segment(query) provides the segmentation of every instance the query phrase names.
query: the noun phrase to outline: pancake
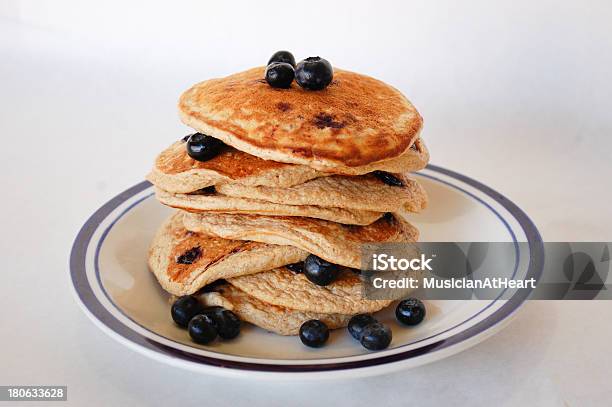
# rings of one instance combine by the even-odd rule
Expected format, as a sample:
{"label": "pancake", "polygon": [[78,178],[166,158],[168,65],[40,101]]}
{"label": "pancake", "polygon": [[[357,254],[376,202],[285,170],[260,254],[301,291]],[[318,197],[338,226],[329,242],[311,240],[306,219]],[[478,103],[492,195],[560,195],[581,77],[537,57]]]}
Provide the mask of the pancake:
{"label": "pancake", "polygon": [[193,159],[187,154],[185,142],[178,141],[159,154],[147,179],[155,185],[169,192],[186,193],[195,191],[216,184],[230,182],[253,186],[262,185],[276,187],[286,187],[298,184],[325,175],[307,166],[286,164],[262,159],[240,151],[228,146],[222,150],[220,154],[208,161],[202,162]]}
{"label": "pancake", "polygon": [[406,221],[398,217],[388,214],[372,224],[365,226],[345,225],[333,222],[317,219],[298,217],[280,217],[232,214],[186,213],[184,219],[184,224],[187,229],[195,232],[208,234],[228,239],[255,241],[265,243],[283,245],[290,245],[316,255],[330,262],[357,269],[361,268],[361,245],[368,243],[401,242],[415,242],[418,238],[418,230]]}
{"label": "pancake", "polygon": [[333,282],[326,286],[319,286],[312,283],[302,274],[297,274],[283,267],[274,270],[228,279],[228,283],[238,288],[250,296],[254,297],[263,302],[295,310],[309,312],[348,314],[373,313],[389,305],[392,300],[370,300],[363,298],[361,281],[359,276],[351,271],[345,271]]}
{"label": "pancake", "polygon": [[289,89],[273,88],[264,81],[264,67],[257,67],[225,78],[208,80],[197,84],[183,94],[179,101],[179,114],[185,124],[203,133],[217,138],[242,151],[268,160],[305,165],[320,171],[351,175],[356,175],[378,170],[397,172],[410,171],[407,159],[399,159],[410,151],[410,146],[418,139],[422,124],[422,118],[411,103],[396,89],[380,81],[367,76],[339,69],[334,69],[334,80],[326,89],[319,91],[304,90],[294,82]]}
{"label": "pancake", "polygon": [[408,150],[398,157],[388,160],[384,162],[384,167],[380,168],[375,164],[359,167],[359,171],[349,172],[345,175],[358,175],[375,171],[376,170],[380,170],[393,173],[401,173],[418,171],[426,167],[430,158],[429,152],[422,138],[418,137]]}
{"label": "pancake", "polygon": [[337,175],[311,180],[301,184],[290,187],[247,186],[236,184],[217,185],[217,191],[224,195],[243,198],[254,199],[290,205],[317,205],[323,207],[332,207],[380,212],[396,212],[400,209],[411,212],[418,212],[426,207],[427,201],[427,196],[423,188],[413,179],[401,174],[393,174],[403,185],[399,186],[388,185],[374,175],[348,176]]}
{"label": "pancake", "polygon": [[280,203],[274,203],[253,199],[230,197],[215,193],[207,194],[186,194],[170,193],[156,188],[156,197],[162,204],[192,212],[229,213],[241,213],[276,216],[292,216],[309,217],[328,220],[345,224],[368,225],[380,218],[384,213],[365,210],[328,207],[312,205],[287,205]]}
{"label": "pancake", "polygon": [[331,329],[346,327],[352,315],[317,313],[319,312],[303,312],[282,307],[263,302],[245,293],[232,285],[226,284],[215,288],[217,292],[204,293],[199,295],[200,300],[207,306],[221,306],[232,311],[242,320],[251,323],[268,331],[283,335],[298,335],[301,325],[308,320],[315,319],[321,320]]}
{"label": "pancake", "polygon": [[269,270],[305,259],[308,253],[294,247],[265,244],[256,242],[234,241],[208,236],[187,231],[182,225],[182,213],[176,212],[159,229],[153,241],[149,251],[149,267],[163,288],[170,293],[176,295],[184,295],[194,293],[202,287],[217,280]]}

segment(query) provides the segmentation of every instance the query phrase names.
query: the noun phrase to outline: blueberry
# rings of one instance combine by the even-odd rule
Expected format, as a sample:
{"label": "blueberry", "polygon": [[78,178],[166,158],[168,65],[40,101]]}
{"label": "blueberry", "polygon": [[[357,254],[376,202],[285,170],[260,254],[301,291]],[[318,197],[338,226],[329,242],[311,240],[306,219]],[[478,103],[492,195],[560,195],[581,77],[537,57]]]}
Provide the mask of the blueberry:
{"label": "blueberry", "polygon": [[214,323],[212,319],[209,315],[204,314],[200,314],[193,317],[189,322],[188,326],[188,330],[189,334],[193,340],[197,343],[203,344],[207,344],[215,339],[217,335],[217,331],[215,327]]}
{"label": "blueberry", "polygon": [[317,56],[318,57],[310,57],[298,63],[295,70],[295,78],[298,84],[303,88],[310,90],[321,90],[327,87],[331,82],[333,78],[333,69],[330,63],[326,60]]}
{"label": "blueberry", "polygon": [[299,274],[304,272],[304,262],[299,262],[297,263],[289,264],[284,267],[287,268],[287,269],[296,274]]}
{"label": "blueberry", "polygon": [[294,68],[290,64],[281,62],[274,62],[267,66],[265,73],[265,79],[268,84],[273,87],[278,88],[285,88],[285,89],[290,87],[295,75]]}
{"label": "blueberry", "polygon": [[392,333],[390,329],[386,326],[378,322],[376,322],[366,326],[363,330],[360,342],[366,349],[373,350],[379,350],[384,349],[388,347],[392,339]]}
{"label": "blueberry", "polygon": [[220,151],[223,145],[223,142],[213,137],[205,135],[201,133],[192,134],[187,141],[186,146],[187,152],[190,157],[198,161],[206,161],[216,156]]}
{"label": "blueberry", "polygon": [[193,193],[201,195],[212,195],[216,193],[216,188],[213,184],[212,186],[205,187],[193,192]]}
{"label": "blueberry", "polygon": [[373,323],[376,323],[377,321],[372,315],[368,314],[359,314],[354,316],[349,320],[348,325],[348,330],[352,337],[357,340],[361,340],[362,334],[365,327]]}
{"label": "blueberry", "polygon": [[303,344],[310,347],[320,347],[325,344],[329,337],[329,330],[326,324],[321,321],[313,319],[305,322],[301,325],[299,333],[300,338]]}
{"label": "blueberry", "polygon": [[178,325],[182,327],[187,327],[190,320],[197,314],[202,310],[202,306],[194,296],[188,295],[187,296],[183,296],[177,299],[172,306],[171,311],[172,318],[176,323]]}
{"label": "blueberry", "polygon": [[240,331],[241,323],[240,319],[236,315],[236,314],[229,310],[223,309],[215,311],[212,317],[214,323],[218,333],[221,338],[226,339],[232,339],[239,335]]}
{"label": "blueberry", "polygon": [[329,262],[316,256],[311,254],[306,259],[304,262],[304,274],[308,280],[317,285],[322,286],[330,285],[339,275],[339,269],[337,265]]}
{"label": "blueberry", "polygon": [[202,252],[200,247],[196,246],[188,250],[176,258],[176,263],[179,264],[184,264],[189,265],[195,263],[201,256]]}
{"label": "blueberry", "polygon": [[386,212],[382,217],[386,222],[390,223],[394,223],[395,221],[395,216],[394,214],[390,212]]}
{"label": "blueberry", "polygon": [[279,62],[286,63],[290,64],[294,69],[296,65],[294,56],[288,51],[278,51],[272,55],[267,64],[268,65],[269,65],[274,62]]}
{"label": "blueberry", "polygon": [[241,321],[236,315],[235,313],[220,306],[211,306],[209,307],[204,307],[200,313],[211,318],[212,321],[219,336],[224,339],[234,339],[240,332]]}
{"label": "blueberry", "polygon": [[412,326],[420,323],[424,318],[426,314],[426,309],[424,304],[419,300],[415,298],[408,298],[398,303],[395,313],[397,320],[406,325]]}
{"label": "blueberry", "polygon": [[404,186],[403,181],[398,178],[392,174],[387,172],[381,171],[375,171],[371,174],[373,175],[380,180],[386,184],[392,186],[397,186],[399,187]]}

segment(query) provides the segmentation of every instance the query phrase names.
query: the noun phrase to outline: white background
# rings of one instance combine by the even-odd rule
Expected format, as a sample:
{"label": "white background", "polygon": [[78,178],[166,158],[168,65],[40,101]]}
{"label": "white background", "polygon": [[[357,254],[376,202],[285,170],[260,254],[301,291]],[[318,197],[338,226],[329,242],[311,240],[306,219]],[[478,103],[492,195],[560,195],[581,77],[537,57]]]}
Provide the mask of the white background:
{"label": "white background", "polygon": [[225,2],[23,1],[3,0],[0,4],[0,135],[2,142],[0,215],[2,274],[0,297],[0,384],[68,384],[70,404],[111,405],[377,405],[389,403],[427,405],[608,405],[612,399],[611,302],[529,302],[512,326],[473,349],[434,364],[388,376],[345,382],[303,383],[268,383],[200,376],[157,363],[122,347],[96,329],[81,312],[70,295],[67,264],[70,245],[80,226],[95,209],[122,190],[142,180],[159,150],[189,131],[178,120],[175,106],[179,93],[197,81],[264,64],[277,49],[290,49],[299,58],[320,54],[335,65],[378,77],[403,90],[425,117],[424,135],[434,163],[476,178],[508,196],[530,215],[547,241],[612,241],[612,3],[605,1],[485,1],[359,2],[305,1]]}

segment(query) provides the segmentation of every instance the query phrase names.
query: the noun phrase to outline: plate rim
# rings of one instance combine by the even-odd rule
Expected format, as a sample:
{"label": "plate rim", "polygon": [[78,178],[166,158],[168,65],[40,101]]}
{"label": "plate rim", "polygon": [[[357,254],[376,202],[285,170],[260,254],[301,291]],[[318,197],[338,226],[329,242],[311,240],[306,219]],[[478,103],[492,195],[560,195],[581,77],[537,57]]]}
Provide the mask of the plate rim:
{"label": "plate rim", "polygon": [[[161,356],[179,360],[190,365],[213,367],[222,367],[228,370],[274,373],[307,373],[352,370],[404,362],[435,353],[446,352],[463,344],[466,349],[477,338],[487,333],[492,334],[493,328],[508,320],[522,305],[532,290],[528,288],[518,290],[512,297],[490,315],[472,326],[449,337],[420,347],[389,355],[358,360],[332,363],[298,364],[282,364],[236,361],[191,353],[165,345],[143,336],[127,327],[133,335],[118,333],[108,324],[111,317],[124,326],[121,321],[117,320],[99,301],[88,283],[86,276],[86,255],[89,244],[100,223],[115,209],[128,199],[150,187],[151,183],[145,180],[127,189],[110,200],[92,214],[81,228],[74,241],[70,256],[70,272],[73,292],[79,304],[94,323],[114,338],[139,351],[147,350],[147,354],[159,360]],[[540,278],[543,268],[543,242],[538,229],[525,212],[503,195],[474,179],[445,168],[430,164],[425,169],[450,177],[470,186],[492,199],[505,209],[518,224],[524,233],[529,247],[529,264],[525,278]],[[462,190],[487,206],[505,223],[508,223],[495,209],[468,191]],[[108,315],[98,315],[91,307],[90,301],[96,301]],[[425,174],[419,174],[456,188],[457,186]],[[147,345],[153,345],[158,349],[142,348]],[[89,293],[83,285],[85,282],[89,288]],[[512,234],[512,229],[506,225]]]}

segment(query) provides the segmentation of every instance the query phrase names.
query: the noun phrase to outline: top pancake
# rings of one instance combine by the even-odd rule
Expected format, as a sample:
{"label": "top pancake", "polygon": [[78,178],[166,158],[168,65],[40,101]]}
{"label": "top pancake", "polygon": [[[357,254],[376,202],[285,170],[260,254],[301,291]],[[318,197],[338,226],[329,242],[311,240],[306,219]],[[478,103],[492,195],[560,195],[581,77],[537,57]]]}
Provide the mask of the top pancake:
{"label": "top pancake", "polygon": [[[338,69],[334,69],[334,80],[326,89],[319,91],[304,90],[295,83],[288,89],[273,88],[264,81],[264,67],[258,67],[223,78],[204,81],[194,86],[182,95],[179,102],[179,111],[183,122],[201,132],[215,137],[240,150],[265,159],[288,163],[303,164],[321,171],[350,175],[356,175],[378,170],[397,172],[410,170],[397,168],[397,160],[406,153],[417,138],[422,125],[422,118],[411,103],[395,88],[370,77]],[[392,163],[394,168],[387,168],[387,162]]]}

